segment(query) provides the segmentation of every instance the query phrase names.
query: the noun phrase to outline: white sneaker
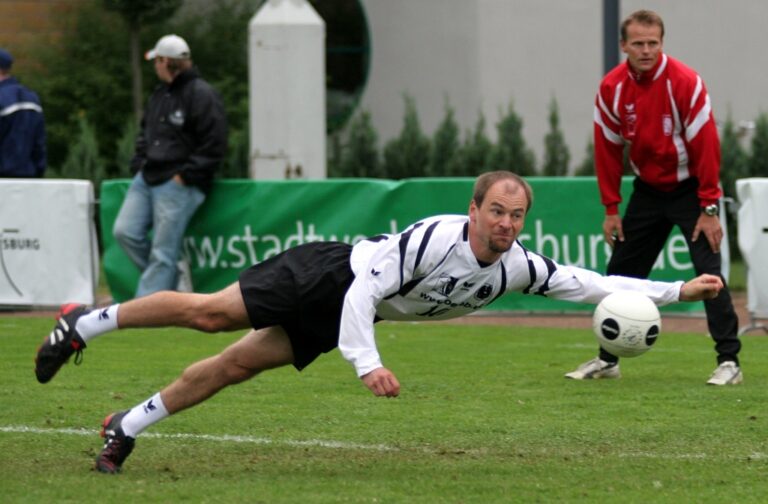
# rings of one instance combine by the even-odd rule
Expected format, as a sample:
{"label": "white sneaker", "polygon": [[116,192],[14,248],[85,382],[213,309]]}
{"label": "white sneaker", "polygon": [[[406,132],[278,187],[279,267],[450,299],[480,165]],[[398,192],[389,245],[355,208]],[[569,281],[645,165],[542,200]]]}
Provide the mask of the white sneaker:
{"label": "white sneaker", "polygon": [[581,365],[574,371],[565,374],[566,378],[579,380],[590,379],[598,379],[602,378],[611,379],[620,378],[621,376],[618,362],[614,363],[606,362],[597,357]]}
{"label": "white sneaker", "polygon": [[738,367],[734,361],[725,361],[716,368],[707,382],[707,384],[720,386],[725,385],[736,385],[742,383],[743,379],[743,375],[739,365]]}

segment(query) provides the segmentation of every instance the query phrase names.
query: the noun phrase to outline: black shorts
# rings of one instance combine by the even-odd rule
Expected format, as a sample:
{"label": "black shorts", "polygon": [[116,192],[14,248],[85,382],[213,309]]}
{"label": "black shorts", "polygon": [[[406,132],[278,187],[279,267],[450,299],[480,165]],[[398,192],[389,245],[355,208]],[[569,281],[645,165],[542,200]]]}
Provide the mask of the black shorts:
{"label": "black shorts", "polygon": [[240,274],[239,283],[252,327],[258,329],[278,325],[285,330],[290,340],[295,358],[294,365],[300,371],[322,353],[329,352],[337,346],[342,308],[345,295],[354,278],[350,265],[351,245],[338,242],[313,242],[289,249],[278,255],[245,270]]}

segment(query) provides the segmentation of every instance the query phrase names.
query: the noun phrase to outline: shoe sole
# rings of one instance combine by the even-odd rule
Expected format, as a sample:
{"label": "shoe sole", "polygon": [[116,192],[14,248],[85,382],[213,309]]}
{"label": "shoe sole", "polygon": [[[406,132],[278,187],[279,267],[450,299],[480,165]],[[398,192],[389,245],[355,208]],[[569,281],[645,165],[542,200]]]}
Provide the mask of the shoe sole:
{"label": "shoe sole", "polygon": [[597,372],[590,375],[585,375],[577,374],[577,372],[565,373],[565,378],[577,380],[602,379],[617,379],[622,377],[619,371],[614,374],[606,374],[602,372]]}
{"label": "shoe sole", "polygon": [[608,375],[586,376],[578,377],[567,374],[566,373],[565,378],[569,379],[578,380],[585,380],[608,379],[617,379],[621,378],[621,375]]}
{"label": "shoe sole", "polygon": [[743,373],[739,373],[730,380],[723,383],[715,382],[711,380],[707,382],[707,385],[717,386],[736,385],[743,383]]}

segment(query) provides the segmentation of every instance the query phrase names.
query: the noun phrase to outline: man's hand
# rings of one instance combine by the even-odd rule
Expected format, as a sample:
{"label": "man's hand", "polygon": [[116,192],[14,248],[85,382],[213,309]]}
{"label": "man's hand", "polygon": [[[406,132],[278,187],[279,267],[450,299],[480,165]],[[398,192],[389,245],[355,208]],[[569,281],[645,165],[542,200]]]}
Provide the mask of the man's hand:
{"label": "man's hand", "polygon": [[714,299],[719,293],[724,286],[720,277],[708,274],[703,274],[683,284],[681,289],[679,299],[681,301],[696,301],[708,299]]}
{"label": "man's hand", "polygon": [[624,237],[621,218],[617,213],[613,215],[606,215],[603,224],[603,229],[605,241],[613,248],[616,240],[624,242]]}
{"label": "man's hand", "polygon": [[368,388],[377,396],[396,397],[399,395],[400,385],[394,374],[386,368],[380,367],[362,376],[361,379]]}
{"label": "man's hand", "polygon": [[723,239],[723,233],[719,218],[716,216],[710,216],[702,213],[698,219],[692,235],[692,241],[696,241],[702,232],[708,241],[713,253],[719,253],[721,240]]}

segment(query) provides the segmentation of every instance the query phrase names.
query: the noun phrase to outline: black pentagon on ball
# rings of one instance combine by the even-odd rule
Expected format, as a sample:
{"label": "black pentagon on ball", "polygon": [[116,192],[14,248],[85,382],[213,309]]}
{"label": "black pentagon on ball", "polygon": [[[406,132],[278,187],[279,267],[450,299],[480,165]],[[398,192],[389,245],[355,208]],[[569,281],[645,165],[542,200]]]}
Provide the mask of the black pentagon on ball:
{"label": "black pentagon on ball", "polygon": [[619,325],[615,319],[607,318],[602,321],[601,326],[601,332],[603,336],[606,340],[612,341],[616,339],[620,334]]}
{"label": "black pentagon on ball", "polygon": [[652,346],[656,341],[659,334],[659,327],[656,325],[652,325],[648,330],[646,335],[645,342],[648,347]]}

